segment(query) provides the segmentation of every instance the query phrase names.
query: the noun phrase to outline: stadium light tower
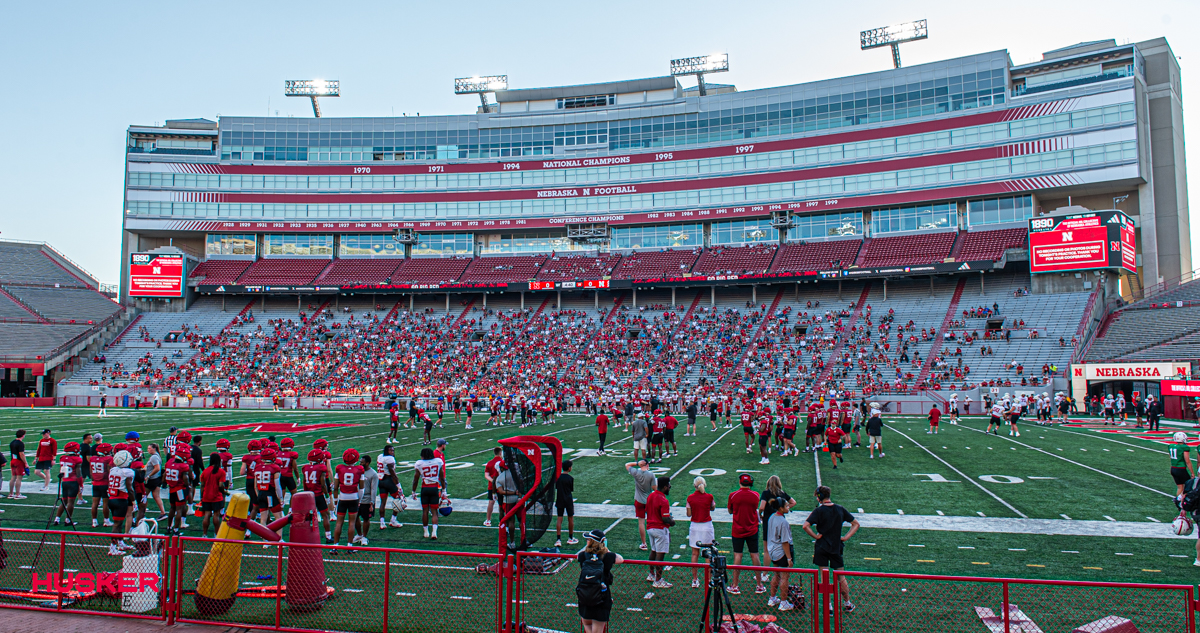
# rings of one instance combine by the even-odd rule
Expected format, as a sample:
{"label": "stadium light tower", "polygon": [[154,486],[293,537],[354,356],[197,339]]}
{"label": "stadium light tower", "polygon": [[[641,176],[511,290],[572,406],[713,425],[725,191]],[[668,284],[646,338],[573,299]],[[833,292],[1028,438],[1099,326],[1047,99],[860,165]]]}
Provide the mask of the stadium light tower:
{"label": "stadium light tower", "polygon": [[682,76],[693,75],[697,76],[699,96],[706,96],[706,88],[703,74],[729,71],[729,61],[727,52],[708,55],[670,60],[670,75],[675,76]]}
{"label": "stadium light tower", "polygon": [[285,80],[285,96],[292,97],[307,97],[311,99],[313,109],[315,117],[320,118],[321,114],[318,97],[340,97],[340,80],[331,80],[313,79],[311,80]]}
{"label": "stadium light tower", "polygon": [[860,40],[861,50],[865,50],[887,46],[891,48],[895,68],[901,68],[899,45],[908,42],[927,39],[928,35],[927,20],[923,19],[917,21],[872,29],[860,32]]}
{"label": "stadium light tower", "polygon": [[508,80],[506,75],[477,76],[465,78],[455,78],[454,83],[455,94],[478,94],[480,99],[483,112],[490,112],[491,107],[487,102],[486,94],[508,89]]}

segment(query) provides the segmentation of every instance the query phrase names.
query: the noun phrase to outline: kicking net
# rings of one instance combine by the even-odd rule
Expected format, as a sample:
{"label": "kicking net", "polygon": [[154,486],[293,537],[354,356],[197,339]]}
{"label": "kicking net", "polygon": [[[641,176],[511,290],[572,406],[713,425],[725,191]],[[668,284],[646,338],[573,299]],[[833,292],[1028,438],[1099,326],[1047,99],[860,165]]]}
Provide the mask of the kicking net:
{"label": "kicking net", "polygon": [[503,453],[505,467],[512,476],[519,494],[525,501],[513,520],[506,526],[509,548],[526,552],[543,536],[554,516],[556,483],[561,470],[562,449],[560,443],[554,438],[515,438],[512,445],[505,443]]}

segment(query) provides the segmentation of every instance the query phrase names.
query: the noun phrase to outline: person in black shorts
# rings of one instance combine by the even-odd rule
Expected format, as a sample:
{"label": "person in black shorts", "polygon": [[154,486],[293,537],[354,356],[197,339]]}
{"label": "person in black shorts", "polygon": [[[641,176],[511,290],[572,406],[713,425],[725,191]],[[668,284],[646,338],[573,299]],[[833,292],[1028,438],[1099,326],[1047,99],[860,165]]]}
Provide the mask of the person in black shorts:
{"label": "person in black shorts", "polygon": [[573,466],[572,460],[563,460],[562,465],[562,473],[556,483],[556,495],[555,500],[557,515],[557,527],[555,547],[562,547],[561,530],[564,513],[567,517],[568,525],[568,536],[567,545],[577,545],[578,541],[574,536],[574,516],[575,512],[573,494],[573,477],[570,473]]}
{"label": "person in black shorts", "polygon": [[[854,535],[860,527],[858,521],[843,507],[830,501],[831,491],[828,486],[819,486],[815,493],[820,505],[811,513],[802,525],[805,532],[814,539],[814,549],[813,564],[824,570],[844,570],[844,543]],[[854,610],[854,606],[849,599],[849,591],[847,579],[843,575],[839,580],[839,595],[843,603],[844,610],[848,613]],[[851,528],[845,535],[841,534],[843,523],[851,523]]]}
{"label": "person in black shorts", "polygon": [[601,599],[594,604],[579,604],[578,609],[584,633],[606,633],[613,604],[613,583],[612,566],[625,562],[623,556],[607,550],[605,533],[600,530],[594,530],[585,534],[586,547],[578,556],[578,561],[582,566],[585,561],[601,561],[603,565],[603,590]]}

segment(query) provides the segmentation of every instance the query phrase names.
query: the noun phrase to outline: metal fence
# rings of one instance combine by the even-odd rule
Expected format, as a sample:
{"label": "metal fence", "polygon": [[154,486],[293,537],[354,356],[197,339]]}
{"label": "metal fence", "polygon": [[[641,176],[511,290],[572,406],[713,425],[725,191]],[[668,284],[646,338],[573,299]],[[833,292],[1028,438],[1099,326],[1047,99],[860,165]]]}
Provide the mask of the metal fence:
{"label": "metal fence", "polygon": [[[28,609],[284,631],[335,631],[382,633],[436,630],[443,632],[551,633],[580,630],[576,590],[579,574],[578,555],[530,552],[510,555],[308,545],[284,542],[124,535],[125,549],[113,551],[113,534],[0,528],[0,608]],[[743,633],[955,633],[1124,633],[1195,632],[1195,592],[1193,586],[982,578],[787,569],[787,588],[770,588],[781,568],[729,565],[730,585],[736,576],[740,592],[728,598]],[[611,630],[626,633],[714,632],[711,616],[703,621],[712,570],[707,563],[630,560],[613,568]],[[844,581],[853,609],[847,608],[838,586]],[[784,596],[793,607],[782,611],[774,599]],[[654,586],[655,572],[671,586]],[[732,629],[727,620],[720,633]]]}

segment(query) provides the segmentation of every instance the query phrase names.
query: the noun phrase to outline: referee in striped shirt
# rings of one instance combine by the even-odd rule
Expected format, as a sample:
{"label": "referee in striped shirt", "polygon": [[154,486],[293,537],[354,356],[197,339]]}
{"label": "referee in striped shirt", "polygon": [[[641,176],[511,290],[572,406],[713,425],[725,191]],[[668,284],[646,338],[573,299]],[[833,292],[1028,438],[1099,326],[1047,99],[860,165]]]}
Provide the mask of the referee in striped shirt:
{"label": "referee in striped shirt", "polygon": [[169,430],[169,434],[164,441],[164,455],[174,455],[176,444],[178,440],[177,436],[178,432],[178,427],[172,426]]}

